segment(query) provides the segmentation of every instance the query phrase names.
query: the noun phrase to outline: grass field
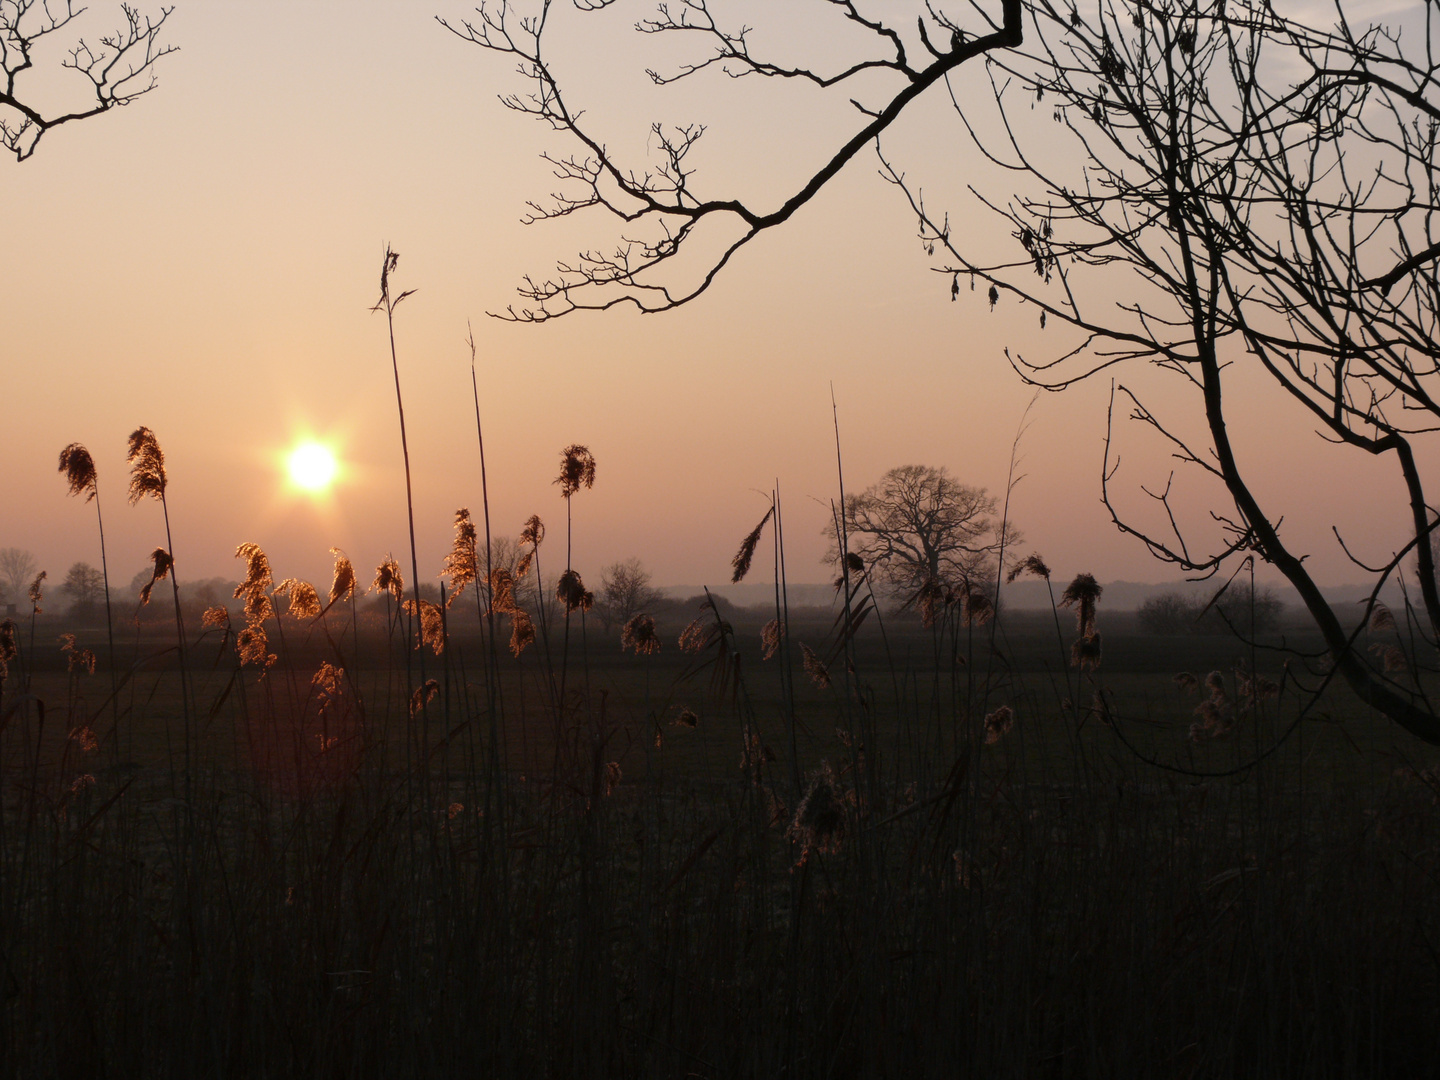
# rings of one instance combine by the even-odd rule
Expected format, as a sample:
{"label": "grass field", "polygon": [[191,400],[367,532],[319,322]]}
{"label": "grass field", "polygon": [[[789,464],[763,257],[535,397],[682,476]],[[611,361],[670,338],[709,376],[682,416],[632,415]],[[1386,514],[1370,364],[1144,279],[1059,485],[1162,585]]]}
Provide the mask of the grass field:
{"label": "grass field", "polygon": [[[1074,616],[1016,612],[987,625],[926,631],[912,612],[870,625],[829,662],[830,689],[806,677],[799,642],[824,657],[834,641],[831,612],[794,611],[786,651],[762,660],[763,613],[723,609],[727,629],[699,653],[675,645],[695,606],[675,605],[658,620],[659,653],[622,652],[618,630],[573,622],[566,659],[558,625],[519,659],[487,648],[474,614],[455,612],[445,653],[422,655],[437,695],[413,716],[405,701],[423,662],[377,613],[272,627],[273,668],[241,668],[218,630],[191,637],[185,709],[172,629],[158,623],[122,645],[114,696],[109,672],[67,674],[58,619],[37,626],[32,664],[14,663],[4,688],[0,817],[0,1044],[7,1076],[1122,1076],[1423,1075],[1440,1052],[1435,752],[1361,710],[1338,686],[1309,696],[1284,672],[1285,655],[1225,637],[1147,638],[1112,616],[1098,669],[1070,666]],[[1230,703],[1230,732],[1196,745],[1189,732],[1218,685]],[[1279,687],[1248,710],[1235,673],[1253,667]],[[1181,670],[1222,680],[1187,694],[1173,678]],[[985,718],[1012,707],[1013,724],[987,743]],[[311,678],[323,661],[345,669],[325,691]],[[103,631],[88,630],[75,643],[104,655]],[[1314,645],[1298,630],[1285,643],[1301,654]]]}

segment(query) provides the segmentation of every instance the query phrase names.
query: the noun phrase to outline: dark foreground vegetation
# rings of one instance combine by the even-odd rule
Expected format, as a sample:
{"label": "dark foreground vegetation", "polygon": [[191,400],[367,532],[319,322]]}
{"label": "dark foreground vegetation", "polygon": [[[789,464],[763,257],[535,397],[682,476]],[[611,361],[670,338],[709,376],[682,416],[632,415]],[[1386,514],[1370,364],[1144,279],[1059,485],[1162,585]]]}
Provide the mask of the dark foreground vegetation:
{"label": "dark foreground vegetation", "polygon": [[[1440,933],[1435,756],[1331,686],[1311,700],[1278,661],[1227,636],[1151,640],[1112,619],[1100,667],[1070,665],[1073,623],[1017,612],[991,623],[898,616],[827,655],[831,613],[796,613],[773,658],[763,661],[762,614],[687,606],[657,626],[658,653],[637,653],[573,615],[567,654],[559,626],[516,660],[455,607],[444,653],[410,651],[378,614],[270,623],[279,658],[269,669],[240,668],[220,628],[191,636],[186,709],[169,626],[122,635],[115,696],[106,665],[88,675],[85,648],[104,654],[104,629],[82,634],[68,654],[52,645],[60,623],[40,624],[32,653],[13,659],[0,704],[0,1057],[6,1077],[514,1077],[1399,1076],[1432,1072],[1440,1046]],[[421,655],[435,695],[411,715],[405,687],[422,687]]]}

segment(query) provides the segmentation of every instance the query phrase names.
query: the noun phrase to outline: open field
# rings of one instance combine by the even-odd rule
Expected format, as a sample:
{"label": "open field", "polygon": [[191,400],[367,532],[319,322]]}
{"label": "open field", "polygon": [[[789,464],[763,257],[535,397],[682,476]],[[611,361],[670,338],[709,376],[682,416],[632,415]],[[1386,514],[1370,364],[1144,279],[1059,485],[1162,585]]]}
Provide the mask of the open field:
{"label": "open field", "polygon": [[[831,689],[816,688],[792,649],[794,764],[783,656],[761,660],[762,614],[728,610],[726,649],[684,653],[674,644],[693,607],[660,619],[658,654],[620,652],[618,631],[573,625],[567,661],[556,626],[518,661],[500,649],[492,684],[475,610],[456,617],[445,653],[422,656],[438,695],[411,718],[405,686],[420,684],[422,657],[386,635],[383,617],[328,618],[327,633],[286,619],[278,662],[260,679],[213,630],[189,648],[190,721],[163,623],[122,647],[120,692],[110,699],[110,674],[66,674],[52,623],[39,627],[29,694],[18,664],[5,685],[0,900],[5,1074],[17,1076],[1083,1076],[1392,1075],[1429,1070],[1440,1048],[1435,753],[1361,711],[1336,687],[1312,702],[1282,676],[1283,658],[1223,637],[1143,638],[1115,617],[1098,670],[1079,672],[1067,662],[1074,617],[1014,613],[992,626],[956,627],[945,641],[904,614],[855,636],[849,694],[843,657],[830,663]],[[1204,746],[1188,738],[1201,696],[1176,687],[1176,671],[1222,672],[1232,702],[1240,701],[1234,671],[1252,662],[1281,689]],[[826,653],[832,615],[794,612],[789,641]],[[1014,726],[987,744],[981,718],[1011,705]],[[323,660],[347,669],[326,700],[311,677]],[[78,645],[100,651],[103,632],[82,631]]]}

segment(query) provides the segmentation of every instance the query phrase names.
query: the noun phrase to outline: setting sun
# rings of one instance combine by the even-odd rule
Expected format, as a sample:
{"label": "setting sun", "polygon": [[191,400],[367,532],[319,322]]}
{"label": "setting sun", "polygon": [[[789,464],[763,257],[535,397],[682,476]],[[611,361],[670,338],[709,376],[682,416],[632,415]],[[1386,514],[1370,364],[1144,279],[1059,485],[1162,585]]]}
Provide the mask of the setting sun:
{"label": "setting sun", "polygon": [[314,442],[306,442],[295,448],[288,457],[288,472],[293,483],[305,490],[315,492],[323,491],[331,485],[337,473],[337,463],[334,455],[329,448]]}

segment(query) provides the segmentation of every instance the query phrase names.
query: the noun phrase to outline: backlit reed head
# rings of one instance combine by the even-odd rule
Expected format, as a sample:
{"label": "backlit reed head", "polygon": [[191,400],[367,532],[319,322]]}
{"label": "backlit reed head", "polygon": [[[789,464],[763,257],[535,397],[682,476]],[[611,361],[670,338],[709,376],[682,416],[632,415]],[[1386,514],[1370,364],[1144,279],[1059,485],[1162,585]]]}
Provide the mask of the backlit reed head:
{"label": "backlit reed head", "polygon": [[802,642],[801,646],[803,661],[804,671],[818,689],[827,690],[832,686],[832,680],[827,667],[816,653],[807,645]]}
{"label": "backlit reed head", "polygon": [[657,634],[654,620],[649,614],[637,613],[628,620],[621,631],[622,650],[633,648],[637,655],[649,655],[660,651],[661,643]]}
{"label": "backlit reed head", "polygon": [[678,646],[682,652],[699,653],[709,644],[711,639],[710,626],[703,617],[694,619],[682,631],[678,641]]}
{"label": "backlit reed head", "polygon": [[244,560],[246,565],[246,576],[234,591],[233,596],[238,599],[256,593],[263,594],[268,592],[274,583],[268,558],[258,544],[246,541],[237,547],[235,557]]}
{"label": "backlit reed head", "polygon": [[403,599],[403,578],[398,563],[393,556],[387,555],[386,559],[377,567],[376,575],[371,587],[371,592],[382,593],[387,592],[398,602]]}
{"label": "backlit reed head", "polygon": [[1014,717],[1013,709],[1007,705],[1003,705],[985,716],[983,721],[984,741],[986,745],[994,745],[1013,727]]}
{"label": "backlit reed head", "polygon": [[128,498],[132,505],[147,497],[162,499],[167,485],[163,453],[153,432],[148,427],[140,426],[129,436],[127,459],[132,467]]}
{"label": "backlit reed head", "polygon": [[994,615],[994,605],[990,598],[980,591],[969,590],[964,595],[964,620],[967,626],[982,625],[988,622]]}
{"label": "backlit reed head", "polygon": [[1100,632],[1093,628],[1072,644],[1072,663],[1081,670],[1093,670],[1099,667],[1102,655],[1102,640]]}
{"label": "backlit reed head", "polygon": [[0,622],[0,680],[8,676],[8,665],[18,655],[18,648],[16,640],[16,625],[12,619],[6,619]]}
{"label": "backlit reed head", "polygon": [[447,605],[452,604],[465,588],[478,578],[477,543],[477,533],[467,508],[461,508],[455,513],[455,536],[451,550],[445,559],[442,574],[449,578],[451,593]]}
{"label": "backlit reed head", "polygon": [[255,666],[267,668],[277,661],[277,656],[268,652],[268,639],[263,627],[258,623],[252,623],[240,632],[236,640],[237,653],[242,666]]}
{"label": "backlit reed head", "polygon": [[1103,589],[1091,574],[1083,573],[1076,576],[1064,592],[1059,602],[1060,606],[1075,607],[1077,614],[1077,627],[1082,634],[1090,633],[1095,627],[1096,604],[1102,593]]}
{"label": "backlit reed head", "polygon": [[[436,655],[443,654],[446,642],[443,614],[438,606],[424,599],[418,599],[418,612],[421,630],[420,639],[416,646],[417,650],[424,645],[430,646]],[[404,605],[406,611],[413,617],[416,613],[416,601],[406,601]]]}
{"label": "backlit reed head", "polygon": [[59,453],[59,471],[65,473],[70,496],[85,494],[87,502],[97,496],[97,472],[92,456],[84,446],[78,443],[71,443]]}
{"label": "backlit reed head", "polygon": [[585,589],[580,574],[571,568],[561,576],[557,585],[556,595],[567,614],[576,611],[588,611],[593,604],[594,598],[593,593]]}
{"label": "backlit reed head", "polygon": [[539,515],[531,515],[522,529],[520,536],[520,542],[536,549],[542,543],[545,537],[545,527]]}
{"label": "backlit reed head", "polygon": [[338,601],[352,599],[357,589],[357,581],[353,565],[349,559],[337,548],[331,548],[330,552],[334,558],[334,569],[332,583],[329,594],[329,603],[333,604]]}
{"label": "backlit reed head", "polygon": [[287,578],[274,587],[274,596],[286,596],[290,599],[287,614],[298,620],[308,620],[316,618],[320,614],[321,606],[317,592],[313,585],[299,579]]}
{"label": "backlit reed head", "polygon": [[522,609],[516,608],[511,614],[512,632],[510,642],[510,648],[514,656],[518,658],[527,646],[533,643],[536,639],[534,624],[529,615]]}
{"label": "backlit reed head", "polygon": [[800,845],[802,863],[811,851],[834,853],[839,851],[847,832],[848,822],[847,806],[851,795],[841,789],[828,762],[822,761],[819,769],[810,774],[807,789],[796,810],[794,818],[787,830],[787,836]]}
{"label": "backlit reed head", "polygon": [[142,589],[139,598],[141,607],[149,603],[154,586],[168,576],[173,568],[173,560],[169,553],[158,547],[152,551],[150,558],[152,562],[152,578]]}
{"label": "backlit reed head", "polygon": [[753,530],[743,539],[739,549],[732,560],[732,584],[740,582],[748,572],[763,529],[775,511],[773,505],[760,520]]}
{"label": "backlit reed head", "polygon": [[784,635],[782,624],[778,618],[769,621],[762,629],[762,659],[767,660],[772,658],[778,650]]}
{"label": "backlit reed head", "polygon": [[563,497],[568,499],[581,488],[592,488],[595,480],[596,463],[595,459],[587,447],[579,444],[572,444],[561,451],[561,470],[554,483],[561,487]]}
{"label": "backlit reed head", "polygon": [[413,717],[419,714],[439,693],[439,685],[436,679],[428,679],[422,686],[417,688],[410,697],[410,715]]}
{"label": "backlit reed head", "polygon": [[1028,573],[1048,581],[1051,574],[1050,569],[1038,553],[1033,553],[1021,561],[1014,565],[1006,575],[1006,583],[1012,583],[1023,574]]}
{"label": "backlit reed head", "polygon": [[921,615],[923,625],[926,629],[933,627],[937,614],[945,601],[945,590],[941,582],[932,577],[922,585],[912,600]]}
{"label": "backlit reed head", "polygon": [[40,606],[43,596],[43,584],[47,576],[47,571],[40,571],[28,587],[27,594],[35,614],[40,614],[43,610]]}
{"label": "backlit reed head", "polygon": [[491,611],[504,614],[513,614],[518,608],[515,595],[515,580],[509,569],[502,567],[494,567],[490,574]]}

